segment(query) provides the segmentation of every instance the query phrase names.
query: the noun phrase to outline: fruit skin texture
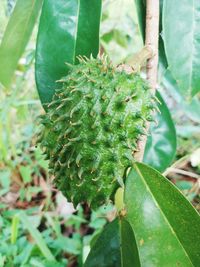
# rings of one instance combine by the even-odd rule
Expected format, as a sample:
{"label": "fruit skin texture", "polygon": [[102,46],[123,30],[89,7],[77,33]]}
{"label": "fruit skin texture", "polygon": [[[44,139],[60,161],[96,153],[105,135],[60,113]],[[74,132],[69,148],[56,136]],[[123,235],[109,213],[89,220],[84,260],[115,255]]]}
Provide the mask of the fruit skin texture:
{"label": "fruit skin texture", "polygon": [[128,74],[124,71],[118,71],[107,58],[102,57],[97,59],[89,59],[81,58],[79,65],[72,66],[69,74],[60,81],[63,85],[62,89],[57,90],[52,101],[48,106],[48,112],[43,116],[41,121],[43,125],[39,138],[44,152],[49,160],[49,167],[55,178],[55,183],[65,196],[76,205],[80,202],[87,201],[94,208],[108,201],[110,197],[119,185],[123,186],[123,179],[126,169],[134,162],[133,153],[136,148],[137,141],[141,134],[145,134],[144,128],[146,120],[151,120],[151,112],[155,105],[155,101],[150,92],[149,87],[145,81],[137,74]]}

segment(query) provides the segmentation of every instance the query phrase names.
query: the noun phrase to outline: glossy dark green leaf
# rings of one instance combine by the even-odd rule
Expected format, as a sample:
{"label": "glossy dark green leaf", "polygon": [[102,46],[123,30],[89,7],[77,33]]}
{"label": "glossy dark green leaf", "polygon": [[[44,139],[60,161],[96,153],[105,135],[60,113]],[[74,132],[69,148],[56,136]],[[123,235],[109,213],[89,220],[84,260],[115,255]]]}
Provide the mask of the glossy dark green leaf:
{"label": "glossy dark green leaf", "polygon": [[73,64],[76,63],[78,55],[84,55],[88,57],[91,55],[96,56],[99,49],[99,29],[101,10],[101,0],[45,0],[44,3],[41,16],[37,41],[36,58],[36,81],[39,94],[42,103],[45,104],[50,102],[54,93],[54,90],[60,86],[56,81],[67,74],[68,66],[64,63],[69,63]]}
{"label": "glossy dark green leaf", "polygon": [[200,1],[183,0],[181,2],[177,0],[173,1],[169,1],[165,0],[163,6],[163,35],[166,54],[170,69],[173,76],[178,83],[183,95],[188,96],[193,96],[200,91],[200,60],[199,62],[200,54]]}
{"label": "glossy dark green leaf", "polygon": [[199,267],[200,259],[200,218],[197,212],[188,201],[172,183],[158,172],[145,164],[139,163],[135,163],[127,178],[125,193],[125,203],[127,210],[127,219],[134,231],[138,247],[142,267],[156,267],[160,266],[167,267],[174,267],[178,266],[185,267],[190,267],[192,266]]}
{"label": "glossy dark green leaf", "polygon": [[165,53],[164,47],[164,43],[162,38],[160,35],[159,42],[159,54],[158,71],[158,83],[160,84],[165,73],[167,71],[168,65],[167,59]]}
{"label": "glossy dark green leaf", "polygon": [[160,102],[158,105],[160,112],[161,113],[157,112],[155,119],[157,123],[151,122],[150,134],[147,140],[144,157],[144,162],[158,170],[158,171],[163,172],[170,164],[174,158],[176,151],[176,132],[174,124],[169,111],[166,105],[158,91],[157,96]]}
{"label": "glossy dark green leaf", "polygon": [[0,47],[0,81],[5,87],[9,87],[12,81],[13,75],[16,68],[19,60],[22,55],[30,37],[41,7],[43,0],[18,0],[16,4],[5,31]]}
{"label": "glossy dark green leaf", "polygon": [[106,226],[103,231],[98,238],[92,248],[88,256],[84,265],[86,267],[141,267],[137,248],[133,231],[128,222],[124,219],[116,219],[107,225]]}

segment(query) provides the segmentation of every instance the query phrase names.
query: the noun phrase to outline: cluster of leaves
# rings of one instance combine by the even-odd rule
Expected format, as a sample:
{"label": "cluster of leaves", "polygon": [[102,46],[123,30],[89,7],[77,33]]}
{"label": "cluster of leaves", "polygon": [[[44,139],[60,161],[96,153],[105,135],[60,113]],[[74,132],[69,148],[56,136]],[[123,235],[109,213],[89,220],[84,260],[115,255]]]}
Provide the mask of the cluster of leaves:
{"label": "cluster of leaves", "polygon": [[[76,266],[77,262],[81,265],[88,253],[90,243],[100,231],[107,221],[108,215],[113,218],[113,206],[102,207],[96,211],[91,213],[90,211],[81,206],[75,211],[73,207],[62,195],[62,194],[53,188],[52,183],[48,176],[48,163],[44,158],[39,148],[30,147],[29,143],[24,143],[18,144],[18,153],[9,162],[1,161],[0,174],[0,234],[0,240],[1,244],[0,253],[0,265],[5,267],[18,266],[22,267],[31,266],[51,267],[54,266],[60,267],[69,266]],[[20,147],[22,154],[19,151]]]}
{"label": "cluster of leaves", "polygon": [[[107,209],[101,208],[97,212],[93,213],[90,220],[86,220],[82,207],[79,207],[75,214],[59,213],[57,207],[63,205],[63,198],[59,193],[57,196],[57,205],[51,205],[51,208],[47,207],[45,212],[40,212],[40,206],[30,207],[25,210],[25,211],[17,209],[8,210],[1,208],[0,225],[1,236],[0,261],[0,266],[4,266],[8,267],[15,266],[33,266],[50,267],[55,266],[59,267],[70,266],[77,266],[79,261],[80,267],[88,253],[90,243],[100,231],[107,221],[106,214],[113,207],[107,207]],[[67,208],[67,203],[65,200],[64,202]]]}

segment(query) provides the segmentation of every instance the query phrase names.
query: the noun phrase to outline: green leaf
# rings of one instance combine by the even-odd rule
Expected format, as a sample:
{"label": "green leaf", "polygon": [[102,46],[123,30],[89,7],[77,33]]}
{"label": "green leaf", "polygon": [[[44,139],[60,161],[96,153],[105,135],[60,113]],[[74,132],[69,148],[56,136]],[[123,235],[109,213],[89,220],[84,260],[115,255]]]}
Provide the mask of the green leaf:
{"label": "green leaf", "polygon": [[143,41],[145,41],[145,35],[146,19],[146,1],[144,0],[135,0],[135,4],[138,17],[138,23],[139,27],[142,37]]}
{"label": "green leaf", "polygon": [[81,243],[80,239],[66,237],[67,236],[61,236],[57,238],[56,239],[52,245],[55,249],[60,249],[60,250],[65,252],[68,253],[75,255],[79,255],[81,251],[82,247],[81,248]]}
{"label": "green leaf", "polygon": [[159,37],[159,54],[158,75],[158,83],[160,84],[162,80],[162,79],[166,72],[168,67],[168,64],[164,48],[164,43],[162,37]]}
{"label": "green leaf", "polygon": [[19,215],[21,221],[23,225],[29,232],[32,237],[35,241],[38,247],[45,258],[50,261],[56,261],[55,258],[47,246],[44,239],[43,238],[41,234],[38,230],[39,229],[34,228],[34,227],[29,219],[24,212],[20,212]]}
{"label": "green leaf", "polygon": [[65,63],[75,64],[77,61],[77,56],[84,55],[88,57],[92,54],[94,57],[98,54],[99,48],[99,29],[101,10],[101,0],[53,0],[45,0],[42,11],[37,41],[36,58],[36,81],[39,94],[42,103],[45,104],[50,102],[56,88],[59,88],[60,84],[56,82],[64,76],[66,76],[69,67]]}
{"label": "green leaf", "polygon": [[19,167],[19,171],[22,177],[24,183],[27,184],[25,183],[30,183],[32,179],[32,170],[30,166],[23,166],[23,165]]}
{"label": "green leaf", "polygon": [[162,79],[162,83],[163,85],[167,90],[167,91],[175,100],[179,105],[179,108],[183,108],[182,109],[187,116],[193,121],[199,124],[200,122],[200,115],[199,117],[200,111],[200,101],[198,97],[198,95],[192,98],[193,99],[189,102],[187,102],[184,98],[181,93],[181,91],[175,80],[171,74],[172,73],[168,70],[167,70],[164,75]]}
{"label": "green leaf", "polygon": [[124,219],[116,219],[112,222],[107,225],[106,226],[103,231],[97,239],[90,252],[88,256],[84,265],[86,267],[141,267],[140,262],[134,234],[128,222]]}
{"label": "green leaf", "polygon": [[[193,96],[200,91],[200,60],[199,62],[200,54],[200,15],[199,11],[200,7],[200,2],[198,1],[185,0],[181,2],[177,0],[173,1],[167,1],[165,0],[163,6],[163,35],[166,54],[170,69],[173,76],[178,83],[183,95],[187,96]],[[174,7],[178,6],[178,8]]]}
{"label": "green leaf", "polygon": [[31,34],[37,18],[43,1],[41,0],[18,0],[16,4],[13,12],[10,19],[3,37],[0,47],[0,81],[5,87],[9,87],[12,81],[13,75],[16,68],[19,60],[22,55],[27,44]]}
{"label": "green leaf", "polygon": [[144,162],[148,164],[156,169],[162,173],[171,163],[174,158],[176,151],[176,132],[174,124],[169,111],[166,105],[158,91],[156,96],[157,96],[160,102],[158,105],[160,112],[161,113],[157,112],[156,117],[157,125],[153,121],[151,124],[150,133],[151,133],[148,137],[144,157]]}
{"label": "green leaf", "polygon": [[12,219],[11,234],[11,244],[15,244],[17,240],[19,227],[18,228],[19,224],[19,217],[17,213]]}
{"label": "green leaf", "polygon": [[150,266],[155,267],[159,266],[172,267],[180,266],[183,267],[188,267],[193,266],[198,267],[200,262],[200,218],[197,212],[188,201],[173,184],[158,172],[145,164],[139,163],[135,163],[127,179],[125,191],[125,203],[127,210],[127,219],[134,231],[139,251],[142,267],[148,267]]}
{"label": "green leaf", "polygon": [[0,170],[0,185],[2,188],[9,189],[10,187],[12,174],[10,169],[2,169],[4,170]]}

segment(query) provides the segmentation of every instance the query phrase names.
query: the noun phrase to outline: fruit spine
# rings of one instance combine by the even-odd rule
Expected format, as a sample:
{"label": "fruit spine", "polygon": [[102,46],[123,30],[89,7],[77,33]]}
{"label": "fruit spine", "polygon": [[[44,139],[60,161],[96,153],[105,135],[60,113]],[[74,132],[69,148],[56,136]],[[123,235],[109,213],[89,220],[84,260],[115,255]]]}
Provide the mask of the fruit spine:
{"label": "fruit spine", "polygon": [[123,178],[126,170],[132,163],[134,159],[133,154],[136,149],[136,144],[139,137],[145,133],[144,125],[146,120],[151,120],[151,112],[155,105],[155,101],[151,94],[147,83],[137,74],[132,74],[117,70],[105,56],[97,59],[79,58],[80,62],[78,65],[70,66],[70,70],[67,76],[60,81],[63,85],[61,89],[56,90],[53,100],[48,106],[48,112],[42,116],[42,120],[43,127],[39,138],[43,149],[49,162],[49,167],[55,178],[55,182],[57,186],[69,200],[76,204],[82,201],[86,201],[95,207],[108,201],[112,194],[119,185],[123,186]]}

